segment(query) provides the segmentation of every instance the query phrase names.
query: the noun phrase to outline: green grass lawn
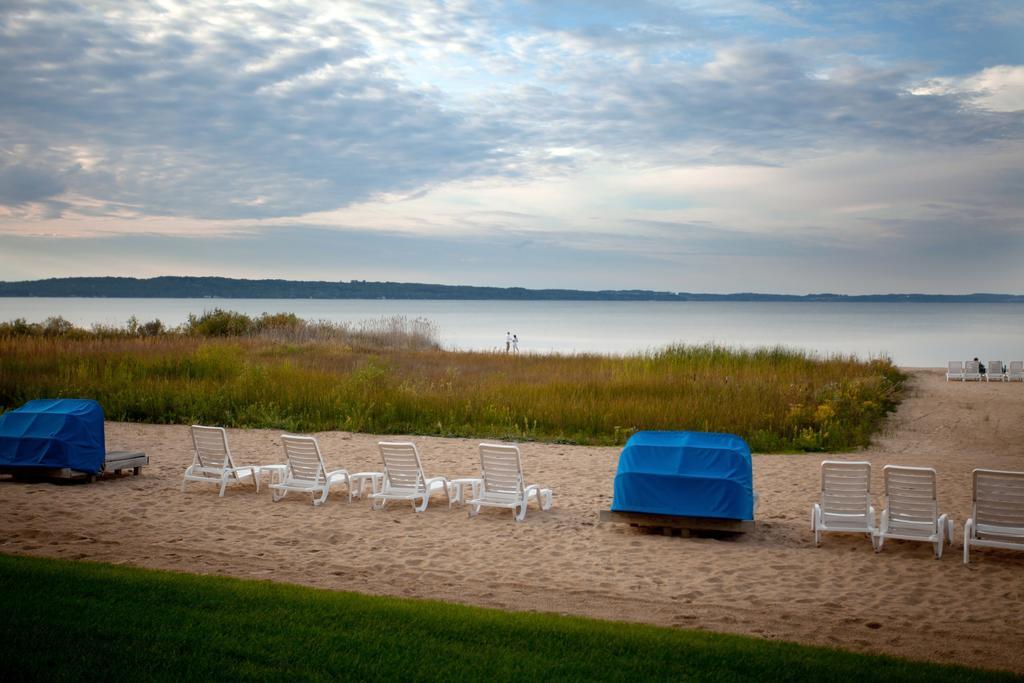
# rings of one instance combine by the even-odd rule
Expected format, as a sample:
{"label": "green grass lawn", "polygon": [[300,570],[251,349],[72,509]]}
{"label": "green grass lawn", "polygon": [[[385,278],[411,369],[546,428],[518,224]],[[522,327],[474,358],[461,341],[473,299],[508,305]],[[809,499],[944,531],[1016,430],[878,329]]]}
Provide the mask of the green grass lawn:
{"label": "green grass lawn", "polygon": [[539,614],[513,613],[436,602],[366,596],[271,583],[153,571],[88,563],[0,555],[0,680],[137,679],[153,680],[252,679],[301,680],[333,679],[376,680],[801,680],[871,681],[1012,680],[1009,675],[725,635]]}

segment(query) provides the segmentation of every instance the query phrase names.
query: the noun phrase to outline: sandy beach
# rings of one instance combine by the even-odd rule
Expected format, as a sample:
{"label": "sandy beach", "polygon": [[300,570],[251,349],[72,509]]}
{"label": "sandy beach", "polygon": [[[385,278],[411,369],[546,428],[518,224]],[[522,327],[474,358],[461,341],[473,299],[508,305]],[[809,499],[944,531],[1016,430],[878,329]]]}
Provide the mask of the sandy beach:
{"label": "sandy beach", "polygon": [[[192,484],[181,494],[181,475],[192,459],[188,427],[107,423],[108,450],[146,450],[153,463],[140,475],[83,486],[0,482],[0,552],[78,559],[296,583],[330,589],[435,599],[506,609],[542,611],[735,633],[936,661],[1024,671],[1024,553],[978,548],[967,568],[960,563],[963,524],[970,512],[971,471],[975,466],[1024,471],[1024,388],[1020,384],[946,383],[940,370],[917,370],[905,401],[869,450],[845,454],[758,455],[754,459],[755,487],[760,497],[757,532],[729,540],[665,537],[622,525],[598,524],[598,510],[609,507],[619,449],[526,443],[521,447],[528,481],[555,489],[555,506],[549,513],[531,507],[525,523],[515,524],[509,511],[487,510],[475,518],[439,499],[420,515],[404,503],[376,512],[363,499],[349,503],[339,487],[323,507],[312,508],[308,496],[296,495],[273,504],[269,491],[234,485],[222,499],[212,485]],[[940,507],[955,518],[957,542],[936,562],[930,545],[892,540],[876,555],[866,537],[831,534],[816,549],[809,528],[809,510],[818,495],[820,461],[828,457],[872,461],[877,509],[881,508],[883,464],[930,466],[938,469]],[[416,437],[428,475],[471,476],[478,472],[476,440]],[[332,432],[317,434],[330,469],[380,470],[376,441],[397,437]],[[281,463],[280,430],[228,430],[237,463]]]}

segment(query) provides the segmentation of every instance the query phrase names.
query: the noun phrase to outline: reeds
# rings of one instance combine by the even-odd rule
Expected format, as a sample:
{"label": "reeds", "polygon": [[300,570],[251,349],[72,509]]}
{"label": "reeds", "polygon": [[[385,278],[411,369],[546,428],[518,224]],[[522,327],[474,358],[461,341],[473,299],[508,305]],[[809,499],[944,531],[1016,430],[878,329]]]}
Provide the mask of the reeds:
{"label": "reeds", "polygon": [[40,397],[90,397],[100,401],[109,419],[161,423],[208,423],[228,426],[277,428],[302,432],[337,430],[399,434],[421,434],[618,445],[639,429],[723,431],[743,435],[755,451],[843,450],[865,445],[898,399],[903,377],[887,358],[865,362],[849,357],[818,358],[783,348],[744,351],[715,346],[675,346],[651,353],[623,356],[577,355],[519,355],[439,350],[434,328],[394,320],[345,329],[314,323],[272,326],[238,335],[206,337],[181,331],[155,335],[0,335],[0,402],[6,409]]}

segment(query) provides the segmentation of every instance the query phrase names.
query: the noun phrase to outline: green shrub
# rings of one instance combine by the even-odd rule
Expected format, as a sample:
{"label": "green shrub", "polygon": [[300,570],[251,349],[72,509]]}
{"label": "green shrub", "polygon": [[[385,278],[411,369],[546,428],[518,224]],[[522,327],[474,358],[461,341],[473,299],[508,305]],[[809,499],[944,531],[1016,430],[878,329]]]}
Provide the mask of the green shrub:
{"label": "green shrub", "polygon": [[240,313],[217,308],[211,311],[204,312],[200,317],[190,313],[185,327],[188,334],[207,337],[239,336],[247,334],[254,330],[254,322],[249,316]]}

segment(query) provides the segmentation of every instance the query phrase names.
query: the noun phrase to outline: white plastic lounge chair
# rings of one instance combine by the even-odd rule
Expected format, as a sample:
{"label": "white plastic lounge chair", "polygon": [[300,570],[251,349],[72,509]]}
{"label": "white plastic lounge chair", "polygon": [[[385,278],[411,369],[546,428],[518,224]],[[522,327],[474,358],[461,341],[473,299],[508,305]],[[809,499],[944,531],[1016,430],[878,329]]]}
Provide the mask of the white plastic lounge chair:
{"label": "white plastic lounge chair", "polygon": [[227,484],[234,482],[241,482],[247,479],[252,479],[258,493],[260,470],[259,466],[235,466],[229,449],[226,432],[223,428],[192,425],[191,432],[194,448],[194,461],[185,471],[181,488],[184,493],[187,482],[192,481],[214,483],[219,485],[219,496],[223,498]]}
{"label": "white plastic lounge chair", "polygon": [[327,472],[317,440],[313,437],[290,435],[281,435],[287,460],[286,468],[281,482],[270,485],[274,502],[283,499],[289,491],[293,491],[313,494],[313,506],[320,506],[326,501],[332,484],[342,481],[346,484],[350,503],[352,498],[352,486],[349,474],[346,470],[340,469]]}
{"label": "white plastic lounge chair", "polygon": [[880,529],[875,532],[876,552],[881,552],[885,539],[890,538],[928,542],[934,544],[936,560],[941,558],[944,543],[953,543],[953,519],[947,515],[938,513],[936,486],[936,472],[933,468],[909,467],[888,465],[883,468],[886,504],[881,516]]}
{"label": "white plastic lounge chair", "polygon": [[[370,495],[373,509],[381,509],[390,500],[410,500],[415,512],[422,512],[427,508],[431,494],[437,491],[444,491],[450,508],[452,500],[448,496],[448,480],[445,476],[426,477],[423,471],[422,464],[415,444],[408,442],[379,442],[379,447],[384,465],[384,473],[381,490]],[[416,499],[422,499],[421,505],[417,505]]]}
{"label": "white plastic lounge chair", "polygon": [[512,510],[515,521],[523,521],[526,516],[528,503],[531,498],[535,499],[542,510],[549,510],[552,506],[553,492],[549,489],[534,485],[525,485],[519,448],[514,445],[481,443],[479,447],[481,468],[481,484],[478,494],[467,502],[470,517],[475,516],[483,506],[491,507],[508,508]]}
{"label": "white plastic lounge chair", "polygon": [[974,469],[973,474],[973,493],[972,516],[965,524],[963,562],[968,565],[970,546],[996,547],[1024,551],[1024,473],[983,469]]}
{"label": "white plastic lounge chair", "polygon": [[962,361],[948,361],[948,369],[946,375],[946,381],[954,380],[963,381],[964,375],[964,367]]}
{"label": "white plastic lounge chair", "polygon": [[997,360],[995,361],[990,361],[986,369],[986,373],[985,377],[987,382],[995,381],[1000,382],[1005,381],[1005,370],[1002,361]]}
{"label": "white plastic lounge chair", "polygon": [[820,545],[820,537],[823,532],[860,533],[870,536],[875,532],[875,510],[871,503],[870,483],[871,479],[871,463],[864,461],[826,461],[821,462],[821,500],[812,506],[811,525],[816,546]]}
{"label": "white plastic lounge chair", "polygon": [[1006,374],[1007,381],[1024,381],[1024,361],[1011,361]]}
{"label": "white plastic lounge chair", "polygon": [[980,361],[966,361],[964,365],[963,381],[980,381],[982,376],[980,372]]}

